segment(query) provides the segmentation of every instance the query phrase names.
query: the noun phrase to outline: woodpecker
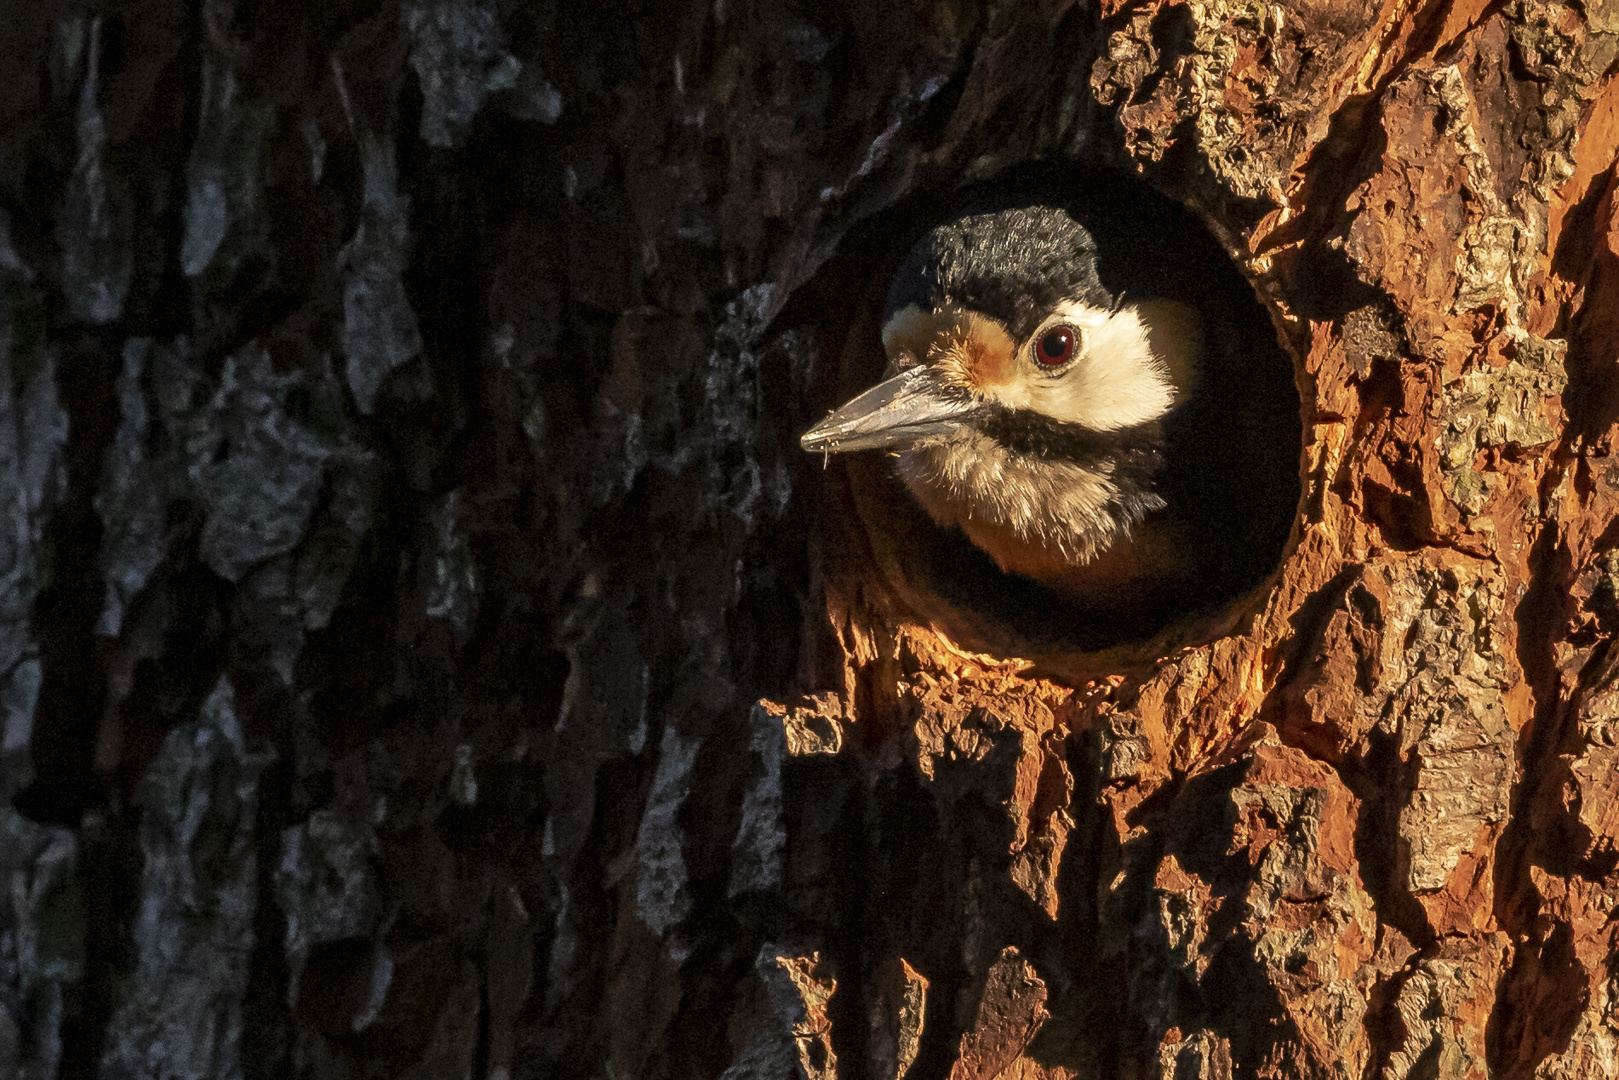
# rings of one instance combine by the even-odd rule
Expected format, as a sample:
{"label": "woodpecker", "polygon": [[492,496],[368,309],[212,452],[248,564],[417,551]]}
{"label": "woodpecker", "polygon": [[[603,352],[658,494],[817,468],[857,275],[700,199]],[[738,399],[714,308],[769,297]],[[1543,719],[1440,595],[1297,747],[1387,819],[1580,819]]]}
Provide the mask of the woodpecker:
{"label": "woodpecker", "polygon": [[886,450],[905,486],[938,525],[957,528],[1000,567],[1085,601],[1117,607],[1148,594],[1161,598],[1190,588],[1209,570],[1207,532],[1174,472],[1189,440],[1176,426],[1199,391],[1205,322],[1193,304],[1105,287],[1098,273],[1097,239],[1068,208],[1055,205],[1019,205],[959,217],[931,229],[915,244],[893,279],[880,332],[889,367],[884,380],[847,402],[801,436],[801,447],[815,453]]}

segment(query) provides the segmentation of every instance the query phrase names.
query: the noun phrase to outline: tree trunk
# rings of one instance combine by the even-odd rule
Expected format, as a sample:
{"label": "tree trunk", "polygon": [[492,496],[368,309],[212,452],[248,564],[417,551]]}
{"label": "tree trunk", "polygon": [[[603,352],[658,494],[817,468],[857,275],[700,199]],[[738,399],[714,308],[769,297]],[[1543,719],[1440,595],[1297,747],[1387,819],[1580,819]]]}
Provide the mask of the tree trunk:
{"label": "tree trunk", "polygon": [[[0,8],[0,436],[0,784],[9,890],[0,902],[0,1075],[33,1078],[436,1077],[891,1078],[1619,1078],[1619,995],[1612,926],[1619,895],[1619,468],[1612,457],[1619,410],[1619,8],[1613,0],[1271,5],[1222,0],[909,4],[378,2],[43,0]],[[1057,648],[977,621],[898,560],[876,464],[804,456],[797,435],[881,367],[871,326],[893,255],[952,192],[1039,160],[1050,175],[1118,169],[1195,211],[1254,287],[1294,364],[1302,411],[1301,502],[1275,572],[1215,614],[1106,651]]]}

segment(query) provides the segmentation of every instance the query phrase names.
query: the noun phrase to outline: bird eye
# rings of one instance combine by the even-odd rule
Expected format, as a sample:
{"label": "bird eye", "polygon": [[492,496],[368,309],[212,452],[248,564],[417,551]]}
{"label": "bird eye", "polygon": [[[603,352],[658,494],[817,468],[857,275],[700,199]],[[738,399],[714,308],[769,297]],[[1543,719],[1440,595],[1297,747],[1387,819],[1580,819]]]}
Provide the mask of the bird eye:
{"label": "bird eye", "polygon": [[1037,341],[1034,355],[1040,364],[1050,367],[1055,367],[1065,363],[1071,359],[1076,348],[1077,334],[1071,327],[1059,326],[1047,332]]}

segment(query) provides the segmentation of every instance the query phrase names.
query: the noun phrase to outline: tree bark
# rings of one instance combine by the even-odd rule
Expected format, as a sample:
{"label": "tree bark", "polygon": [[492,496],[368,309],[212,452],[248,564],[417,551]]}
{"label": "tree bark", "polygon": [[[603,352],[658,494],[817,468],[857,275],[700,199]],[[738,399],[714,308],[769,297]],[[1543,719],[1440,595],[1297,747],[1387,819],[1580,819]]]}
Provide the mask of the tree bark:
{"label": "tree bark", "polygon": [[[45,1079],[194,1077],[1217,1078],[1619,1078],[1614,912],[1619,900],[1619,465],[1619,7],[1611,1],[1157,2],[639,4],[52,0],[0,8],[0,511],[0,863],[0,1075]],[[1083,653],[986,629],[896,562],[867,466],[803,456],[796,436],[881,364],[870,329],[888,260],[932,206],[1034,161],[1051,173],[1114,168],[1194,210],[1252,284],[1295,367],[1303,424],[1298,515],[1276,571],[1218,614],[1123,648]]]}

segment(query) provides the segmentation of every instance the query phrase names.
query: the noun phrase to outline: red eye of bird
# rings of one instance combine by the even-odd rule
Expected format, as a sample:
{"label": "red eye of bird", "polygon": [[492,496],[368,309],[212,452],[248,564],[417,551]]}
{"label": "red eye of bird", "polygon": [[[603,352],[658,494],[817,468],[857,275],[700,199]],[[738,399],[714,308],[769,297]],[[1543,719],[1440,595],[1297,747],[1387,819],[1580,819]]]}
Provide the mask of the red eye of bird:
{"label": "red eye of bird", "polygon": [[1036,358],[1042,365],[1054,367],[1065,363],[1072,358],[1076,345],[1076,335],[1072,327],[1062,326],[1050,330],[1039,339],[1035,351]]}

